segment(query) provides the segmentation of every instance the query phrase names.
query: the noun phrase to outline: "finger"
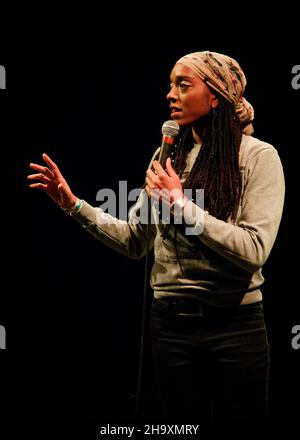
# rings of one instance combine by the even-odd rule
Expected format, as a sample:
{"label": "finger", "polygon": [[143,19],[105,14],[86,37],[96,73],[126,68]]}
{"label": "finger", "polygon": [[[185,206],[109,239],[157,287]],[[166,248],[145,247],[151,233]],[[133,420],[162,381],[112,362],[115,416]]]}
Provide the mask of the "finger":
{"label": "finger", "polygon": [[157,186],[151,177],[146,176],[145,182],[147,182],[145,183],[149,185],[148,186],[152,188],[157,187]]}
{"label": "finger", "polygon": [[61,175],[60,171],[58,167],[54,161],[52,161],[52,159],[46,154],[44,152],[42,156],[44,161],[46,162],[50,169],[56,176]]}
{"label": "finger", "polygon": [[159,189],[151,187],[152,186],[146,185],[146,187],[145,187],[148,197],[155,201],[158,201],[159,199],[159,195],[158,197],[159,191]]}
{"label": "finger", "polygon": [[153,183],[157,183],[158,178],[157,174],[156,174],[150,169],[148,169],[146,175]]}
{"label": "finger", "polygon": [[159,162],[155,160],[154,162],[153,160],[153,166],[158,175],[167,175],[167,174]]}
{"label": "finger", "polygon": [[160,197],[156,194],[159,194],[160,190],[160,187],[155,184],[150,178],[149,180],[146,176],[146,182],[149,189],[149,197],[154,197],[157,201],[159,198]]}
{"label": "finger", "polygon": [[48,176],[48,177],[53,179],[55,177],[53,172],[48,168],[34,163],[31,163],[29,164],[30,168],[31,168],[44,174]]}
{"label": "finger", "polygon": [[148,197],[155,201],[159,201],[159,196],[160,190],[157,188],[151,187],[148,183],[145,187]]}
{"label": "finger", "polygon": [[176,176],[177,178],[177,174],[173,168],[172,165],[170,157],[168,157],[166,163],[166,170],[170,177],[174,177]]}
{"label": "finger", "polygon": [[38,174],[32,174],[27,176],[27,179],[30,180],[42,180],[40,181],[47,183],[45,182],[49,182],[51,181],[48,177],[41,173],[36,173]]}
{"label": "finger", "polygon": [[30,183],[29,188],[36,188],[40,189],[45,190],[47,189],[47,185],[46,184],[38,183],[33,183],[35,184],[31,184]]}

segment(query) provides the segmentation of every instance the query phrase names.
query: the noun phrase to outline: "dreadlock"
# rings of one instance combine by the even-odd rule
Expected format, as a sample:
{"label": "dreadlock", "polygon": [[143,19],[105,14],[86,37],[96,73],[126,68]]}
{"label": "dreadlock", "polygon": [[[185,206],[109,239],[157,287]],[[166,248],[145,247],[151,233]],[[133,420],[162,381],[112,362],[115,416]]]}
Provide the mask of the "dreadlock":
{"label": "dreadlock", "polygon": [[[204,189],[205,210],[214,216],[224,221],[233,215],[238,204],[241,192],[241,178],[239,168],[239,151],[242,135],[242,128],[233,106],[230,102],[221,96],[218,96],[218,106],[209,113],[205,118],[204,122],[206,129],[203,143],[191,171],[184,184],[184,188],[188,188],[195,191],[199,188]],[[182,176],[184,170],[188,153],[193,147],[194,142],[191,127],[184,130],[179,141],[174,166],[177,173]]]}

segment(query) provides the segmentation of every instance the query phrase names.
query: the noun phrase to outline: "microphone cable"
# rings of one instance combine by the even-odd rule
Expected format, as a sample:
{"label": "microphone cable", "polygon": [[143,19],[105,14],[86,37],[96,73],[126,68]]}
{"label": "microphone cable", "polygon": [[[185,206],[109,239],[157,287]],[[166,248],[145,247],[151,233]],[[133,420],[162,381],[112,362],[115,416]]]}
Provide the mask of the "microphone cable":
{"label": "microphone cable", "polygon": [[142,302],[142,308],[141,331],[140,347],[139,364],[138,375],[137,388],[136,401],[135,414],[136,420],[139,420],[140,412],[140,407],[142,390],[143,368],[145,335],[147,308],[148,277],[149,271],[149,245],[150,231],[151,209],[151,200],[149,197],[148,202],[148,219],[146,227],[146,255],[144,277],[143,293]]}
{"label": "microphone cable", "polygon": [[[141,333],[140,346],[139,365],[137,387],[136,402],[135,415],[137,420],[139,420],[142,389],[143,369],[145,339],[145,334],[147,311],[147,301],[149,266],[149,241],[150,235],[151,213],[151,197],[148,200],[147,222],[146,229],[146,256],[144,278],[142,305]],[[163,168],[165,167],[165,163],[168,156],[169,156],[173,146],[174,140],[178,133],[180,128],[176,121],[172,120],[167,120],[162,126],[161,130],[163,135],[161,145],[160,147],[158,160]]]}

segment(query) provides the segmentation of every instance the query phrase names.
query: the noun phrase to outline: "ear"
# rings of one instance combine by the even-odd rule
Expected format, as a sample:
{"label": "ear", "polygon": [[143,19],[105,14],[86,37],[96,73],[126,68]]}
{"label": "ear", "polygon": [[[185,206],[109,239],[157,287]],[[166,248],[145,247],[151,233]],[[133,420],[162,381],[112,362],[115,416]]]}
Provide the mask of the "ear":
{"label": "ear", "polygon": [[211,104],[212,108],[216,108],[218,106],[219,102],[218,97],[217,99],[215,95],[213,95],[212,102]]}

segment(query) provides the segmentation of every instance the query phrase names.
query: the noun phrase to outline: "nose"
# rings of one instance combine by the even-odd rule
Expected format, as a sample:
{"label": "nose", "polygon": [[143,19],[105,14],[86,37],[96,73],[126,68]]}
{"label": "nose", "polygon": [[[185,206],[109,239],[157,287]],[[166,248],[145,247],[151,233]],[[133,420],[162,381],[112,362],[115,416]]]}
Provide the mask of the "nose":
{"label": "nose", "polygon": [[170,90],[166,96],[167,99],[172,102],[176,102],[178,99],[177,91],[175,86],[172,86]]}

